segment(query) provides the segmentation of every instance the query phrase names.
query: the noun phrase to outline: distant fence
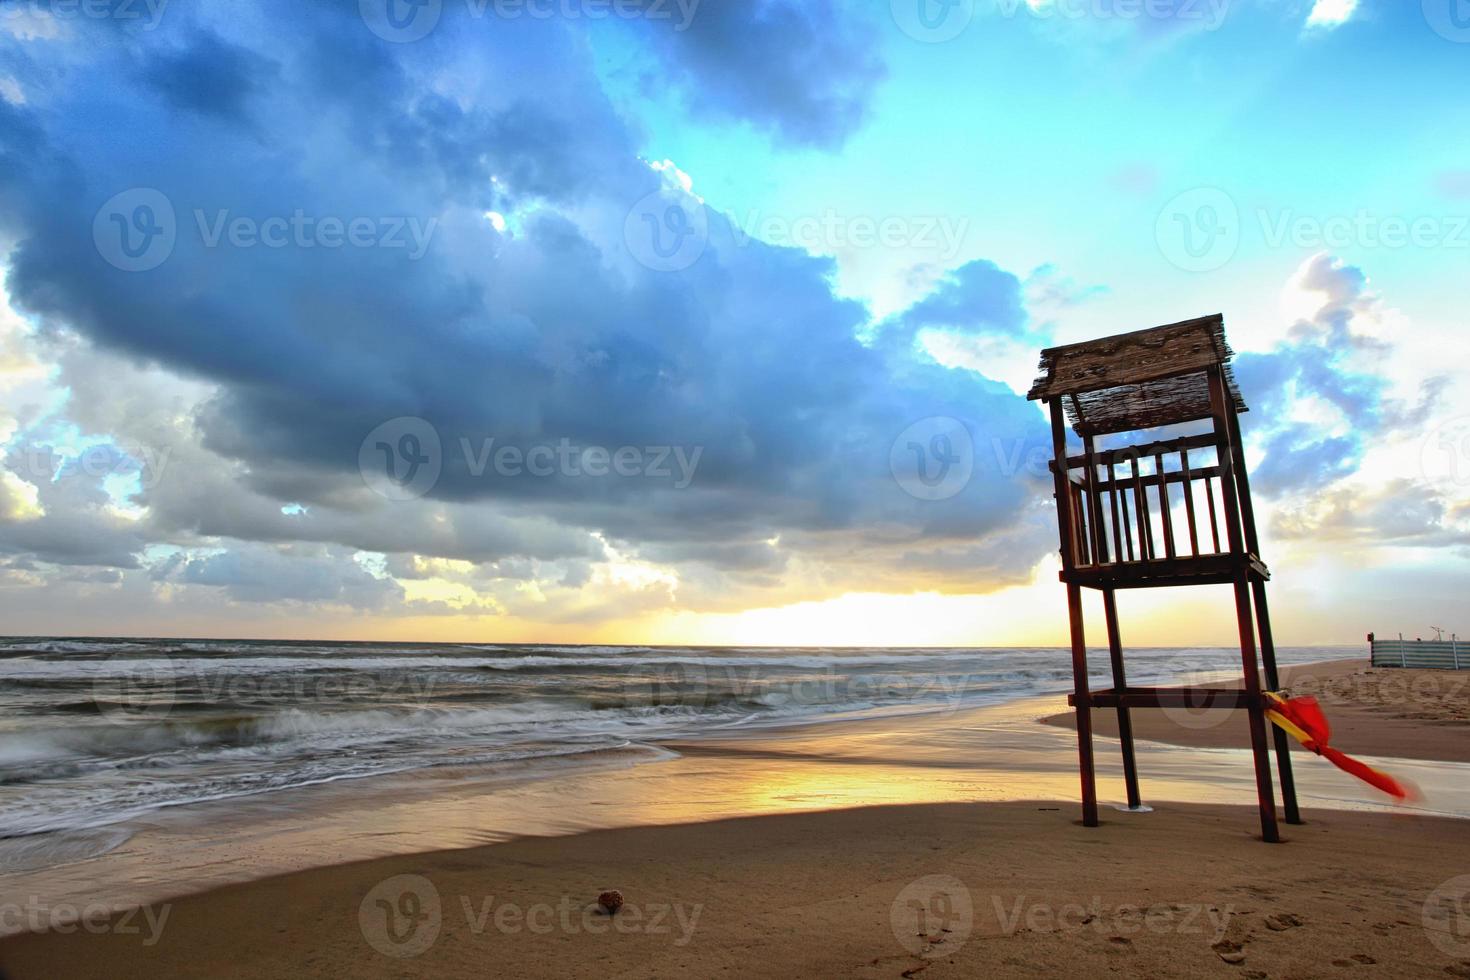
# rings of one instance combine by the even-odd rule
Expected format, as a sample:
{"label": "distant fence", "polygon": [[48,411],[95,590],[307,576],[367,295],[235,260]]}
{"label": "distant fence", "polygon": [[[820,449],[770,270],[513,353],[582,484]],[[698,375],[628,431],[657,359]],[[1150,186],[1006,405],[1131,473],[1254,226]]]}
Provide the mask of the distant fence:
{"label": "distant fence", "polygon": [[1374,639],[1371,644],[1371,662],[1373,667],[1402,667],[1413,668],[1470,669],[1470,643],[1456,640],[1438,641],[1383,639]]}

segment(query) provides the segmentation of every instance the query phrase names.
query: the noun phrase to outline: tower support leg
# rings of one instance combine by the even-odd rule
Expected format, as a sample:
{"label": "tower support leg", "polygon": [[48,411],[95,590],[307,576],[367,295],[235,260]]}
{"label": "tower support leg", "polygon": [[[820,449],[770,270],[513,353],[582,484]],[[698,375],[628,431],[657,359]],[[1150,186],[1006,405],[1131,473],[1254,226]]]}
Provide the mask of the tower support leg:
{"label": "tower support leg", "polygon": [[[1128,707],[1120,703],[1117,708],[1119,738],[1121,743],[1126,791],[1129,808],[1137,809],[1141,804],[1130,712]],[[1107,589],[1103,591],[1104,606],[1114,688],[1119,693],[1126,690],[1127,684],[1123,658],[1115,590]]]}
{"label": "tower support leg", "polygon": [[1249,702],[1248,712],[1252,749],[1254,760],[1263,840],[1273,844],[1280,840],[1274,803],[1274,795],[1261,694],[1260,671],[1257,661],[1248,573],[1242,568],[1236,574],[1234,585],[1245,687]]}
{"label": "tower support leg", "polygon": [[[1256,619],[1260,638],[1261,656],[1268,690],[1276,691],[1280,689],[1280,681],[1275,654],[1264,582],[1257,580],[1252,583]],[[1294,825],[1303,823],[1298,806],[1290,757],[1290,738],[1284,730],[1272,724],[1272,732],[1280,782],[1286,823]]]}
{"label": "tower support leg", "polygon": [[1074,688],[1079,755],[1083,824],[1089,827],[1098,826],[1098,821],[1091,723],[1091,710],[1081,592],[1080,586],[1068,583],[1067,592],[1074,678]]}

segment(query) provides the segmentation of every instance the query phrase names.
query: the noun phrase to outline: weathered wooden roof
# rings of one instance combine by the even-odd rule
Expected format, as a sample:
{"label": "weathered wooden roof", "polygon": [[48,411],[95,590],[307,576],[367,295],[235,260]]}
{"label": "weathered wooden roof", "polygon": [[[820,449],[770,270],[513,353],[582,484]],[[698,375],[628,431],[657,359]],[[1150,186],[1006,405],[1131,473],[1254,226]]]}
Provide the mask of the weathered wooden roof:
{"label": "weathered wooden roof", "polygon": [[1083,436],[1144,429],[1200,419],[1211,415],[1206,369],[1213,365],[1220,365],[1237,412],[1247,411],[1229,364],[1233,354],[1224,337],[1223,315],[1218,314],[1042,351],[1038,376],[1027,398],[1048,400],[1061,398],[1074,429]]}

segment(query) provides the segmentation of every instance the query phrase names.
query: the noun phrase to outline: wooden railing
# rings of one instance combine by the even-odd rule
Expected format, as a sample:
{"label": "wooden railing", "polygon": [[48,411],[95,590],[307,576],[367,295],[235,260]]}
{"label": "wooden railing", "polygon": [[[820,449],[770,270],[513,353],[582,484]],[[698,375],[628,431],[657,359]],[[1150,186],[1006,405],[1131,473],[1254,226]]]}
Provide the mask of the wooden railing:
{"label": "wooden railing", "polygon": [[1074,565],[1081,567],[1229,554],[1225,506],[1227,498],[1220,485],[1222,473],[1214,434],[1203,434],[1067,457],[1068,487],[1072,498]]}

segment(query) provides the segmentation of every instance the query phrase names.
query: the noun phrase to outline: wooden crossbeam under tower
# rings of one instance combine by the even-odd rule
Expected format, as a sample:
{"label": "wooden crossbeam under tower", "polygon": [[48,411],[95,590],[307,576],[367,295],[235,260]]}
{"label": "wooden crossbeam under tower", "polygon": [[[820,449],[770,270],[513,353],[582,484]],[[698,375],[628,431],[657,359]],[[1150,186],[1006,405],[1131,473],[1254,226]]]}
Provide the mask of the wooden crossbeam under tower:
{"label": "wooden crossbeam under tower", "polygon": [[[1262,690],[1276,691],[1279,681],[1265,589],[1270,573],[1261,558],[1238,420],[1247,407],[1232,372],[1222,316],[1218,314],[1042,351],[1039,375],[1028,396],[1049,405],[1054,453],[1052,464],[1062,559],[1060,578],[1067,591],[1074,683],[1069,702],[1076,710],[1084,825],[1098,824],[1091,725],[1092,708],[1116,709],[1129,807],[1141,806],[1130,714],[1134,708],[1245,708],[1249,720],[1263,839],[1279,841]],[[1190,586],[1228,583],[1234,591],[1243,668],[1242,688],[1144,688],[1128,686],[1116,602],[1118,589]],[[1102,592],[1114,687],[1105,691],[1089,691],[1081,588]],[[1300,823],[1286,733],[1272,726],[1286,822]],[[1067,452],[1067,425],[1082,439],[1081,455]],[[1120,444],[1099,450],[1097,439],[1107,435]]]}

